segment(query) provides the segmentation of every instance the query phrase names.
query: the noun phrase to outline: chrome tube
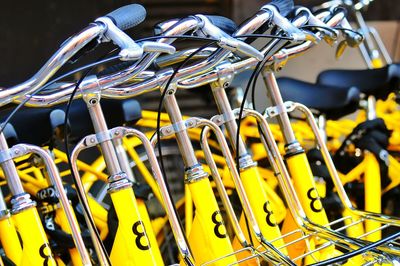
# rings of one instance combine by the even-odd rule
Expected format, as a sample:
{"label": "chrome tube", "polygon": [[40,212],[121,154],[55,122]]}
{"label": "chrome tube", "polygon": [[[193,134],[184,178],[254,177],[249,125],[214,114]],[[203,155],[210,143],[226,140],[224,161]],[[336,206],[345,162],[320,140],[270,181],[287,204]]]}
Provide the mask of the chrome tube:
{"label": "chrome tube", "polygon": [[230,142],[235,154],[237,149],[239,153],[235,155],[239,158],[247,153],[245,145],[241,136],[239,134],[239,138],[238,142],[239,144],[238,148],[236,147],[237,139],[236,139],[238,127],[234,116],[232,112],[232,108],[230,104],[224,88],[217,83],[212,83],[211,86],[212,92],[220,114],[224,115],[226,118],[224,125],[225,125],[228,133]]}
{"label": "chrome tube", "polygon": [[278,85],[275,77],[273,73],[268,70],[263,70],[262,75],[268,91],[269,97],[274,105],[278,108],[279,112],[278,117],[278,122],[282,131],[283,136],[285,144],[291,144],[296,142],[296,138],[292,129],[288,115],[285,110],[282,97],[280,93]]}
{"label": "chrome tube", "polygon": [[0,219],[3,218],[4,215],[8,213],[8,211],[6,203],[4,199],[4,198],[1,188],[0,190]]}
{"label": "chrome tube", "polygon": [[126,174],[128,179],[132,182],[135,183],[136,181],[132,171],[132,169],[130,165],[129,159],[123,145],[123,143],[121,139],[113,139],[112,141],[114,146],[117,158],[122,171]]}
{"label": "chrome tube", "polygon": [[9,152],[9,148],[5,137],[3,132],[0,132],[0,152],[2,156],[0,164],[2,170],[8,186],[12,195],[14,196],[22,194],[26,193],[25,192],[21,181],[19,178],[15,164],[12,159]]}
{"label": "chrome tube", "polygon": [[97,137],[101,139],[100,142],[101,151],[105,161],[109,175],[116,175],[122,171],[112,142],[108,134],[108,128],[100,104],[100,97],[99,92],[95,94],[90,94],[84,95],[84,99],[87,105],[88,109],[92,122],[93,127]]}
{"label": "chrome tube", "polygon": [[373,27],[369,27],[369,30],[376,43],[377,44],[380,51],[387,64],[392,64],[393,62],[393,61],[388,52],[377,30]]}
{"label": "chrome tube", "polygon": [[[205,125],[201,138],[201,146],[204,152],[208,164],[213,174],[213,178],[216,183],[218,191],[223,201],[224,206],[228,213],[230,221],[234,228],[235,234],[239,240],[243,239],[242,245],[246,248],[246,240],[236,218],[231,205],[228,197],[214,161],[212,155],[207,139],[207,135],[211,128],[216,135],[219,144],[223,153],[229,169],[241,202],[246,218],[249,222],[258,241],[268,246],[270,252],[281,262],[291,265],[290,259],[285,256],[274,247],[270,243],[266,241],[261,232],[249,203],[238,173],[235,167],[233,159],[229,152],[229,149],[222,132],[217,125],[210,121],[205,119],[200,119],[199,123]],[[238,226],[238,228],[234,227]]]}
{"label": "chrome tube", "polygon": [[295,108],[304,113],[306,116],[308,124],[310,125],[317,141],[318,145],[320,149],[329,172],[338,194],[343,204],[346,208],[350,210],[354,213],[366,219],[374,219],[378,221],[389,223],[393,223],[397,226],[400,226],[400,218],[393,217],[385,215],[356,210],[353,206],[342,184],[339,176],[335,166],[330,155],[327,147],[322,138],[318,132],[318,126],[315,121],[311,112],[307,107],[302,104],[298,103],[294,103]]}
{"label": "chrome tube", "polygon": [[188,133],[186,129],[186,125],[185,125],[176,99],[174,94],[175,92],[173,88],[168,90],[173,92],[171,94],[167,91],[164,101],[164,105],[172,124],[178,129],[175,134],[180,152],[182,156],[184,162],[185,168],[189,168],[194,166],[198,164],[198,161],[195,155],[194,149],[189,137]]}
{"label": "chrome tube", "polygon": [[137,130],[129,128],[123,127],[118,127],[110,130],[111,135],[120,137],[130,135],[134,136],[139,138],[143,145],[146,151],[151,168],[156,181],[159,187],[160,191],[170,224],[181,255],[185,258],[189,259],[194,265],[194,259],[187,244],[183,233],[178,220],[175,213],[175,209],[174,205],[169,196],[168,190],[163,176],[160,168],[158,164],[156,156],[153,148],[150,142],[147,138],[145,134]]}
{"label": "chrome tube", "polygon": [[78,155],[85,149],[96,146],[97,144],[96,134],[92,134],[82,139],[75,147],[72,152],[70,157],[71,163],[71,170],[73,174],[72,176],[75,182],[77,190],[82,197],[79,197],[80,204],[83,206],[84,210],[88,210],[89,212],[83,211],[84,219],[85,217],[86,224],[90,233],[94,248],[99,260],[100,265],[105,266],[109,266],[108,261],[107,254],[103,252],[102,245],[98,240],[96,235],[98,235],[97,230],[94,226],[93,228],[91,221],[94,221],[92,214],[91,214],[89,205],[83,183],[82,182],[78,167],[76,163],[78,159]]}
{"label": "chrome tube", "polygon": [[[249,115],[255,118],[259,123],[261,129],[266,139],[265,138],[266,149],[269,149],[279,169],[279,174],[277,176],[278,180],[288,204],[289,210],[290,210],[297,225],[304,231],[312,234],[309,236],[318,236],[322,237],[328,241],[343,242],[354,247],[361,247],[367,243],[361,240],[349,238],[339,232],[326,228],[330,225],[319,225],[312,222],[308,219],[298,198],[292,183],[287,169],[284,163],[267,121],[261,114],[254,110],[245,109],[245,115]],[[236,109],[234,113],[238,114],[240,110]]]}
{"label": "chrome tube", "polygon": [[79,225],[76,220],[68,199],[60,176],[51,156],[45,151],[37,146],[25,144],[19,144],[11,147],[11,153],[20,156],[30,153],[34,153],[41,157],[44,163],[52,184],[55,188],[57,192],[57,196],[60,201],[63,210],[65,214],[72,233],[72,237],[81,259],[83,265],[92,265],[91,262],[90,257],[85,246],[83,239],[80,233]]}
{"label": "chrome tube", "polygon": [[210,127],[204,127],[201,134],[201,141],[200,143],[205,156],[206,161],[211,171],[211,174],[215,183],[223,204],[232,227],[233,227],[234,233],[240,243],[241,243],[242,247],[247,247],[248,245],[247,241],[241,228],[239,222],[236,217],[234,210],[230,201],[221,177],[218,171],[218,169],[212,155],[212,153],[208,143],[207,136],[210,131]]}
{"label": "chrome tube", "polygon": [[253,212],[251,208],[238,172],[236,168],[234,160],[229,150],[229,148],[224,135],[222,131],[218,126],[218,125],[211,121],[206,119],[199,119],[198,124],[200,126],[206,126],[211,128],[216,137],[227,164],[233,180],[240,200],[243,208],[244,213],[245,213],[250,225],[252,228],[255,235],[260,242],[262,242],[262,237],[261,232],[258,225]]}

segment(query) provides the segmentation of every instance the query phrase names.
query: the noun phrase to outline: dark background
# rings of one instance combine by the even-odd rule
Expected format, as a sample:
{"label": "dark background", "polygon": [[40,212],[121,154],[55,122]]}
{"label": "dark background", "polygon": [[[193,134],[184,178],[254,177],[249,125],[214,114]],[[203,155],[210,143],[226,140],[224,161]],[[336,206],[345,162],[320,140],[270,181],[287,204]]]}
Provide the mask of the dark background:
{"label": "dark background", "polygon": [[[0,45],[1,56],[0,73],[0,87],[8,87],[20,83],[33,75],[57,49],[66,38],[79,31],[96,18],[133,1],[119,0],[89,0],[79,1],[75,0],[63,1],[53,1],[38,0],[36,1],[3,1],[0,11],[0,34],[1,38]],[[151,27],[157,22],[194,13],[217,14],[233,18],[236,22],[251,15],[261,6],[268,2],[257,0],[143,0],[134,2],[144,5],[148,14],[145,22],[134,30],[128,33],[136,39],[151,34]],[[400,11],[400,5],[399,0],[376,0],[371,4],[365,18],[375,20],[390,20],[399,19]],[[324,2],[319,0],[295,0],[295,4],[312,6]]]}

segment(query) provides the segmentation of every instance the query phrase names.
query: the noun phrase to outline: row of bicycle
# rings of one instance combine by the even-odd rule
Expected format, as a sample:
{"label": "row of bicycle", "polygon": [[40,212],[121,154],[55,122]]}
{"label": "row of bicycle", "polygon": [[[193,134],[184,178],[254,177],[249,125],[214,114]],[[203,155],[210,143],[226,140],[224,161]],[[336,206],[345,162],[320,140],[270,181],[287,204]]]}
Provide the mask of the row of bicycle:
{"label": "row of bicycle", "polygon": [[[69,38],[32,78],[21,84],[0,91],[0,105],[4,106],[0,138],[0,162],[2,182],[0,233],[3,264],[9,265],[159,265],[179,263],[189,265],[325,265],[338,264],[361,265],[398,265],[400,256],[399,207],[397,202],[399,186],[398,135],[398,109],[394,100],[400,74],[397,65],[390,62],[383,68],[359,71],[328,71],[320,74],[317,85],[289,79],[276,79],[274,73],[282,69],[290,58],[300,55],[322,41],[338,45],[337,56],[347,46],[364,48],[363,34],[351,28],[346,17],[348,11],[360,12],[366,1],[355,3],[333,1],[313,10],[293,5],[292,0],[273,0],[239,26],[229,19],[219,16],[195,15],[156,24],[154,36],[135,41],[123,31],[140,24],[147,15],[143,7],[135,4],[123,7],[101,17],[77,34]],[[176,95],[181,89],[205,91],[204,85],[209,86],[219,112],[210,118],[183,117]],[[92,63],[53,78],[62,65],[74,63],[103,43],[111,41],[118,47]],[[239,108],[233,108],[227,92],[236,75],[246,71],[251,71]],[[256,81],[261,74],[272,105],[262,112],[254,110]],[[161,94],[158,111],[141,110],[139,102],[131,98],[158,90]],[[368,117],[358,117],[358,123],[346,120],[333,121],[357,110],[359,102],[367,111]],[[172,44],[181,40],[200,41],[199,45],[176,49]],[[389,97],[387,101],[376,107],[375,100]],[[104,71],[96,72],[96,66],[108,66]],[[71,81],[71,76],[80,72],[79,80]],[[258,39],[263,47],[251,45]],[[252,106],[244,99],[251,99]]]}

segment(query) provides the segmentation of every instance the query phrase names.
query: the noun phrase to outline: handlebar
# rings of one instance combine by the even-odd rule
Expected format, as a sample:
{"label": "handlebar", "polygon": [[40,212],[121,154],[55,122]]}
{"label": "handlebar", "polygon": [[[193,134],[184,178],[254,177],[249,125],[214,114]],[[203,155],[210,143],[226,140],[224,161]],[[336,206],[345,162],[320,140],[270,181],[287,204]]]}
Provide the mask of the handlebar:
{"label": "handlebar", "polygon": [[339,5],[348,7],[350,9],[355,11],[359,11],[369,6],[369,4],[373,2],[373,0],[360,0],[356,2],[357,1],[349,0],[332,0],[334,1],[329,1],[324,3],[319,6],[315,7],[318,8],[330,8],[333,6],[339,6]]}
{"label": "handlebar", "polygon": [[138,4],[133,4],[125,6],[124,6],[117,9],[109,13],[104,17],[106,17],[110,18],[114,24],[116,26],[123,31],[129,29],[138,25],[142,22],[143,22],[146,16],[146,11],[144,7]]}
{"label": "handlebar", "polygon": [[[84,80],[83,84],[79,88],[87,92],[91,89],[102,89],[102,95],[106,98],[126,98],[135,96],[150,91],[159,89],[170,77],[173,72],[173,69],[165,69],[155,73],[147,71],[145,80],[141,79],[141,75],[137,75],[137,78],[142,80],[131,86],[119,87],[115,87],[112,82],[109,82],[109,77],[104,77],[98,79],[92,76]],[[178,71],[175,81],[180,88],[188,88],[195,87],[199,79],[210,80],[217,77],[214,68],[222,62],[231,52],[219,48],[213,55],[201,62],[187,67]],[[271,18],[274,11],[273,9],[267,8],[260,11],[254,18],[247,21],[234,35],[242,35],[253,32],[259,27]],[[63,91],[48,95],[33,97],[29,102],[30,106],[52,105],[66,100],[66,96],[71,93],[64,89]],[[164,33],[169,35],[180,34],[187,29],[195,30],[197,25],[194,18],[186,18],[168,28]],[[308,49],[312,46],[312,42],[308,41],[300,45],[287,49],[282,50],[269,60],[271,63],[275,60],[294,55],[302,52]],[[250,58],[245,60],[232,64],[234,72],[236,73],[255,66],[257,59]],[[341,21],[338,14],[333,14],[330,19],[326,24],[329,26],[334,26]],[[296,27],[300,26],[308,20],[307,15],[303,12],[294,23]],[[142,63],[137,63],[135,73],[138,74],[146,68],[142,66]],[[164,38],[159,41],[171,41],[171,39]],[[268,47],[261,52],[266,53]],[[273,54],[277,51],[270,52]],[[285,39],[284,43],[288,43]]]}
{"label": "handlebar", "polygon": [[101,17],[82,31],[67,40],[60,48],[44,65],[34,76],[27,81],[23,83],[10,88],[1,90],[0,93],[0,107],[18,98],[22,94],[30,94],[46,83],[64,64],[91,41],[98,37],[100,37],[106,40],[113,40],[115,43],[123,45],[120,48],[131,51],[138,47],[128,40],[126,35],[114,24],[113,19],[123,30],[142,22],[145,16],[145,11],[143,7],[137,4],[133,4],[118,9],[110,13],[105,17]]}

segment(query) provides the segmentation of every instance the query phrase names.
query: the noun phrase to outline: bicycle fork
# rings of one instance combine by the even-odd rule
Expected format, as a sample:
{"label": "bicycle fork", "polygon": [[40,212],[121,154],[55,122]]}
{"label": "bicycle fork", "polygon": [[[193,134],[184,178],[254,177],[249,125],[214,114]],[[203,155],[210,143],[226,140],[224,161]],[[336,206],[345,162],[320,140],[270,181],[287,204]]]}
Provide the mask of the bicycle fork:
{"label": "bicycle fork", "polygon": [[192,226],[189,235],[189,242],[194,252],[194,256],[196,261],[199,265],[213,260],[217,258],[223,258],[213,265],[222,265],[235,264],[236,260],[235,256],[231,256],[233,250],[216,200],[209,180],[208,179],[209,174],[205,172],[195,156],[194,150],[189,138],[180,110],[175,97],[176,86],[169,87],[164,100],[164,104],[171,121],[173,128],[166,133],[175,133],[179,149],[181,153],[185,167],[185,182],[189,189],[196,211]]}
{"label": "bicycle fork", "polygon": [[19,262],[22,255],[22,248],[19,241],[17,232],[15,227],[14,222],[11,217],[10,212],[7,208],[3,195],[0,188],[0,241],[7,257],[16,264]]}
{"label": "bicycle fork", "polygon": [[[21,144],[8,148],[6,140],[3,133],[0,133],[0,149],[1,153],[0,164],[12,195],[11,202],[12,206],[11,210],[12,218],[15,223],[15,227],[21,238],[22,247],[18,245],[11,222],[8,226],[12,230],[7,234],[15,250],[9,256],[14,258],[17,265],[55,265],[57,264],[49,245],[48,240],[38,214],[36,207],[36,202],[32,201],[29,194],[24,191],[15,166],[13,159],[30,153],[34,153],[42,158],[48,172],[52,183],[56,190],[71,230],[75,244],[81,257],[81,264],[86,265],[91,265],[90,259],[80,234],[78,226],[66,195],[60,178],[57,169],[48,153],[40,148],[33,145]],[[20,257],[19,254],[20,247],[22,249]]]}
{"label": "bicycle fork", "polygon": [[[137,201],[132,188],[132,183],[128,175],[122,169],[114,147],[112,138],[109,133],[100,104],[100,92],[95,93],[87,93],[82,97],[87,105],[96,135],[94,141],[99,143],[109,173],[108,182],[108,192],[110,195],[116,215],[118,227],[113,240],[110,255],[111,263],[119,265],[163,265],[163,261],[157,243],[156,238],[153,232],[148,214],[143,201]],[[99,257],[105,265],[104,254]]]}
{"label": "bicycle fork", "polygon": [[[237,147],[236,133],[238,129],[238,125],[237,124],[224,88],[228,87],[232,78],[232,76],[229,68],[230,64],[227,64],[228,68],[224,68],[224,66],[220,66],[218,70],[219,78],[216,82],[211,83],[212,92],[218,108],[221,115],[219,115],[211,119],[219,125],[225,124],[228,133],[229,139],[234,151],[238,150],[238,154],[235,155],[239,158],[239,168],[241,172],[241,179],[251,206],[262,233],[269,241],[276,239],[281,239],[275,243],[275,246],[280,247],[284,245],[279,228],[276,223],[276,220],[268,196],[262,186],[262,179],[259,172],[257,170],[257,165],[252,159],[250,154],[248,154],[244,143],[240,135],[238,142],[239,146]],[[283,249],[282,253],[287,253],[285,249]]]}

